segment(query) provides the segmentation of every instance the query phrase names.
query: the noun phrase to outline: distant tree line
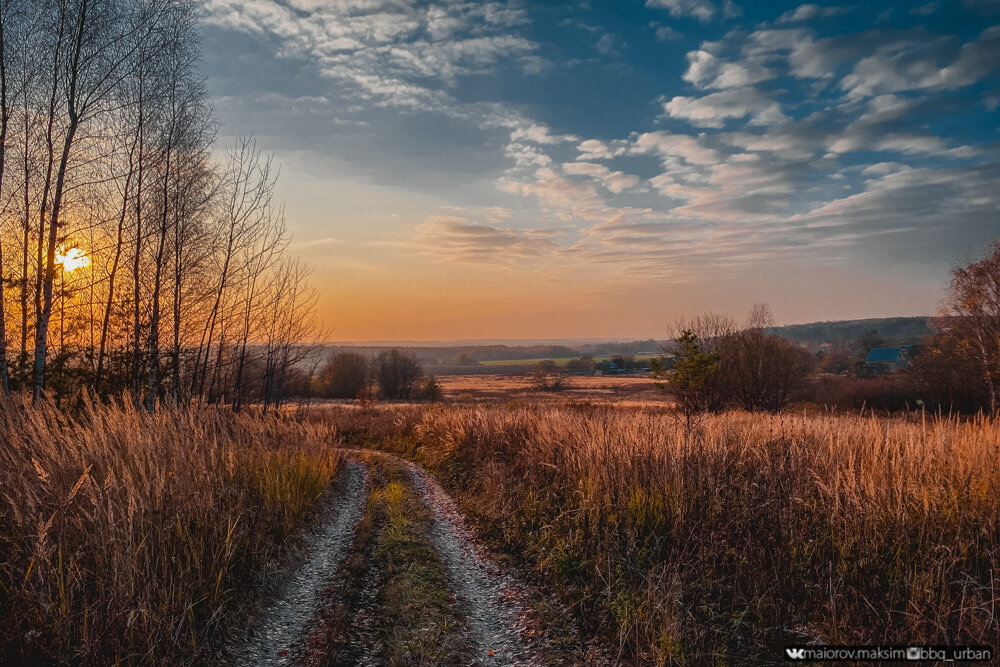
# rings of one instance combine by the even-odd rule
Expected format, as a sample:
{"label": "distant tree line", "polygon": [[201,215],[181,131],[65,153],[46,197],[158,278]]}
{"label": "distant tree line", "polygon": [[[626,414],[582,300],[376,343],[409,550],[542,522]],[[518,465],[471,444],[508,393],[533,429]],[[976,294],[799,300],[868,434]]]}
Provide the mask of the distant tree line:
{"label": "distant tree line", "polygon": [[217,126],[199,69],[198,4],[192,0],[22,0],[0,2],[0,382],[4,393],[23,391],[64,395],[86,385],[102,395],[129,393],[152,410],[158,400],[274,404],[291,392],[308,391],[308,381],[297,367],[306,354],[299,342],[312,336],[314,295],[306,282],[307,270],[285,253],[289,241],[281,208],[273,200],[277,169],[251,140],[239,140],[221,163],[211,156]]}
{"label": "distant tree line", "polygon": [[916,316],[821,322],[775,327],[768,327],[768,332],[803,343],[814,342],[842,342],[858,340],[875,332],[886,342],[903,344],[917,342],[930,333],[932,324],[930,316]]}
{"label": "distant tree line", "polygon": [[368,357],[358,352],[343,351],[332,354],[320,368],[313,381],[313,395],[323,398],[348,399],[363,399],[380,398],[388,400],[441,400],[442,390],[435,376],[425,374],[422,364],[413,353],[393,348]]}
{"label": "distant tree line", "polygon": [[665,378],[680,411],[691,424],[704,414],[734,407],[750,410],[779,411],[795,398],[826,406],[855,409],[901,410],[927,409],[949,413],[1000,413],[1000,241],[994,241],[967,264],[953,269],[948,294],[939,316],[930,320],[930,333],[920,339],[920,351],[905,370],[875,377],[863,378],[858,365],[869,348],[887,344],[880,331],[862,331],[853,344],[838,343],[823,357],[819,367],[828,374],[807,382],[817,359],[792,341],[774,335],[767,308],[757,307],[744,327],[737,327],[731,318],[711,314],[679,323],[677,336],[663,350],[672,356],[672,368],[661,364],[656,374]]}

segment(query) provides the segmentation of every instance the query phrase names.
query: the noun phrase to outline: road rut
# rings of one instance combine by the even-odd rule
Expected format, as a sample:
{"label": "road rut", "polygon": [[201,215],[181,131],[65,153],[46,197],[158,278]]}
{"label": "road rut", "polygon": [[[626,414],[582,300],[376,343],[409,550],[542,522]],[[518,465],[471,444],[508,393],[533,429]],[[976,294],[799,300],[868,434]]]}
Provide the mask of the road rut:
{"label": "road rut", "polygon": [[281,592],[261,614],[250,639],[237,656],[236,664],[248,667],[289,665],[297,662],[297,653],[310,629],[309,624],[316,616],[322,605],[322,592],[333,579],[337,568],[348,553],[356,527],[361,518],[368,493],[368,474],[366,465],[355,461],[348,461],[345,466],[343,491],[324,522],[306,539],[307,551],[301,563],[282,584]]}

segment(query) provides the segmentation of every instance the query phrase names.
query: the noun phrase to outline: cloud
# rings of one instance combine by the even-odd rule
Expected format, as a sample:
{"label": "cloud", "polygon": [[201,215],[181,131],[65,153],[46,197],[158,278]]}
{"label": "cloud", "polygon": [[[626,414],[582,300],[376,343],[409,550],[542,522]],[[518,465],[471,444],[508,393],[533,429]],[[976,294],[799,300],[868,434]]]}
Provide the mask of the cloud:
{"label": "cloud", "polygon": [[738,63],[722,60],[708,50],[699,49],[687,53],[688,68],[682,78],[700,88],[720,89],[741,87],[761,82],[773,78],[773,73],[766,67],[758,63],[748,62]]}
{"label": "cloud", "polygon": [[725,0],[723,6],[723,17],[727,19],[735,19],[743,16],[743,8],[731,0]]}
{"label": "cloud", "polygon": [[877,177],[867,183],[864,191],[828,201],[804,213],[789,217],[788,229],[797,234],[827,242],[891,236],[893,241],[878,247],[884,258],[899,257],[911,253],[910,259],[940,256],[941,248],[953,248],[957,252],[979,242],[978,236],[984,227],[995,224],[1000,199],[995,184],[1000,175],[1000,164],[993,163],[945,169],[919,169],[901,168],[897,165],[880,166],[870,172]]}
{"label": "cloud", "polygon": [[681,39],[682,35],[680,32],[669,26],[661,24],[657,22],[653,22],[649,25],[654,29],[654,34],[659,41],[675,41]]}
{"label": "cloud", "polygon": [[843,14],[851,10],[849,7],[824,7],[814,4],[802,4],[794,10],[787,11],[776,19],[775,23],[779,25],[792,23],[809,21],[818,18],[828,18]]}
{"label": "cloud", "polygon": [[[406,185],[447,164],[431,195],[483,203],[483,208],[440,209],[450,214],[422,218],[411,240],[421,251],[451,261],[514,264],[531,257],[550,262],[568,256],[613,267],[617,271],[684,279],[706,269],[737,272],[749,264],[782,257],[852,257],[861,251],[900,257],[902,246],[952,248],[980,238],[995,220],[997,152],[980,120],[1000,104],[995,76],[1000,67],[1000,27],[987,28],[973,38],[946,34],[947,26],[922,27],[915,16],[898,10],[891,25],[836,34],[845,22],[819,23],[853,8],[804,4],[768,23],[720,29],[676,21],[687,33],[648,18],[711,21],[736,16],[740,7],[720,0],[647,0],[648,8],[664,10],[641,21],[660,40],[692,39],[686,27],[712,36],[679,58],[671,45],[658,49],[673,59],[670,78],[601,80],[610,68],[626,77],[632,48],[602,59],[617,45],[603,27],[563,20],[586,59],[555,69],[544,60],[562,45],[534,41],[539,31],[524,27],[536,8],[530,3],[453,0],[206,0],[207,22],[247,33],[269,50],[276,47],[290,77],[302,75],[301,85],[252,105],[256,114],[322,123],[301,131],[313,143],[326,134],[336,138],[323,146],[340,159],[350,149],[382,185],[401,173]],[[565,83],[591,92],[600,113],[559,98]],[[636,98],[660,103],[664,113],[652,122],[633,112]],[[242,98],[234,94],[219,98],[225,105]],[[276,120],[267,133],[286,131]]]}
{"label": "cloud", "polygon": [[416,227],[416,244],[428,251],[453,261],[474,263],[487,262],[509,262],[550,253],[559,247],[552,239],[552,232],[545,230],[524,230],[510,229],[470,222],[467,218],[456,216],[430,216]]}
{"label": "cloud", "polygon": [[779,104],[752,86],[730,89],[698,97],[675,96],[663,104],[664,110],[668,116],[687,121],[696,126],[722,128],[728,119],[740,119],[749,117],[750,125],[770,125],[787,120]]}
{"label": "cloud", "polygon": [[936,2],[930,2],[923,5],[921,5],[910,10],[911,14],[922,16],[928,16],[936,12],[940,5]]}
{"label": "cloud", "polygon": [[563,172],[570,175],[576,175],[587,176],[599,182],[611,192],[617,194],[628,188],[636,187],[640,182],[640,177],[618,171],[612,171],[606,166],[588,162],[575,162],[563,164]]}
{"label": "cloud", "polygon": [[577,148],[580,152],[578,160],[586,161],[604,159],[611,159],[625,153],[626,149],[625,142],[621,141],[609,143],[595,139],[588,139],[581,142]]}
{"label": "cloud", "polygon": [[607,206],[592,184],[568,179],[563,177],[549,167],[541,167],[535,171],[530,181],[511,180],[501,184],[501,190],[523,196],[537,197],[545,208],[562,221],[569,222],[576,220],[603,220],[614,214],[613,209]]}
{"label": "cloud", "polygon": [[281,57],[307,61],[323,75],[351,85],[354,97],[382,104],[415,108],[444,108],[453,102],[447,91],[462,77],[487,75],[502,65],[516,65],[528,70],[538,66],[537,43],[513,33],[514,28],[526,22],[525,12],[500,2],[433,2],[426,4],[390,1],[381,2],[296,0],[292,7],[265,0],[206,0],[203,19],[208,24],[271,38],[278,42],[278,53]]}
{"label": "cloud", "polygon": [[632,142],[630,150],[633,154],[658,154],[665,157],[669,156],[678,157],[691,164],[700,165],[707,165],[714,164],[720,161],[720,155],[714,150],[705,146],[697,137],[663,131],[645,133],[636,136]]}
{"label": "cloud", "polygon": [[646,6],[650,8],[667,10],[672,17],[681,17],[690,16],[702,22],[707,22],[712,19],[717,9],[714,3],[709,0],[647,0]]}
{"label": "cloud", "polygon": [[939,67],[939,62],[945,58],[952,40],[948,37],[923,40],[894,49],[884,48],[858,62],[851,73],[843,77],[840,86],[849,99],[860,99],[880,94],[912,90],[944,90],[961,88],[975,83],[987,75],[1000,69],[1000,26],[994,26],[983,31],[975,41],[962,45],[956,57],[950,58],[948,64]]}
{"label": "cloud", "polygon": [[537,144],[549,145],[567,142],[575,142],[579,140],[571,135],[553,135],[548,127],[538,124],[533,124],[527,127],[517,127],[511,135],[511,141],[524,141]]}

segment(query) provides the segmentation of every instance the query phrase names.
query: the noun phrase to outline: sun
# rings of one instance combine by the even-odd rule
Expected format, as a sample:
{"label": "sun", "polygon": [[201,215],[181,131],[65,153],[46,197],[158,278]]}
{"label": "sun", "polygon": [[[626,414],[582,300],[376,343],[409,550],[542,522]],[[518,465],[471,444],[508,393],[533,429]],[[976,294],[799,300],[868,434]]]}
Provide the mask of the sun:
{"label": "sun", "polygon": [[90,257],[85,254],[84,251],[77,247],[68,247],[61,246],[56,252],[56,263],[61,265],[65,272],[71,272],[81,268],[85,268],[91,264]]}

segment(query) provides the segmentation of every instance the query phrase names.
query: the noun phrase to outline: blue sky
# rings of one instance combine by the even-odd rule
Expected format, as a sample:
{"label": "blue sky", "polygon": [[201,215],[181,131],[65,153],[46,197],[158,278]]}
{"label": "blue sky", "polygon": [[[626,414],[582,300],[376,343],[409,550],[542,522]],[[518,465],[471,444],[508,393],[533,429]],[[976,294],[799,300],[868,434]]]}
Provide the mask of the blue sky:
{"label": "blue sky", "polygon": [[649,0],[565,3],[368,0],[205,0],[205,68],[222,126],[222,139],[251,132],[283,165],[281,191],[298,251],[314,266],[323,314],[339,339],[406,339],[660,336],[678,316],[706,310],[741,314],[754,302],[768,301],[782,322],[931,313],[939,304],[949,267],[1000,232],[1000,1],[854,4],[742,3],[731,0]]}

